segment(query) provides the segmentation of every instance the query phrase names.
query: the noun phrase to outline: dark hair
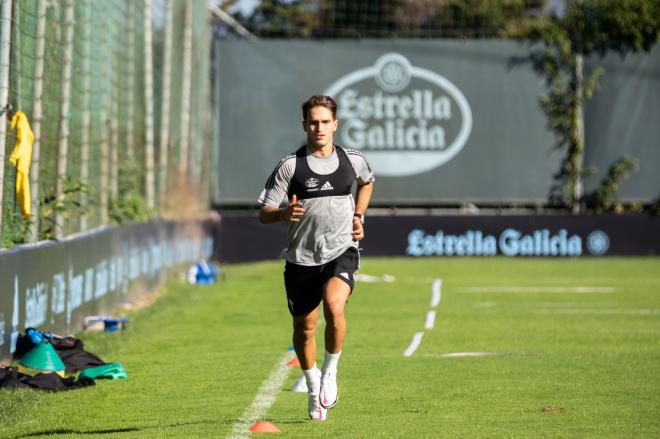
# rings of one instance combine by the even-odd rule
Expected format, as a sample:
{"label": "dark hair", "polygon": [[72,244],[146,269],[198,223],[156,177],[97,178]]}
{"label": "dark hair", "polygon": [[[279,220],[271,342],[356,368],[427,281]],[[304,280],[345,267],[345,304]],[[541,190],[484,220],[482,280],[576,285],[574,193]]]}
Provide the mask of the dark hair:
{"label": "dark hair", "polygon": [[319,95],[313,95],[306,101],[302,105],[302,110],[303,120],[306,120],[308,113],[311,108],[319,106],[324,107],[331,111],[334,120],[335,118],[336,120],[337,106],[336,102],[329,96]]}

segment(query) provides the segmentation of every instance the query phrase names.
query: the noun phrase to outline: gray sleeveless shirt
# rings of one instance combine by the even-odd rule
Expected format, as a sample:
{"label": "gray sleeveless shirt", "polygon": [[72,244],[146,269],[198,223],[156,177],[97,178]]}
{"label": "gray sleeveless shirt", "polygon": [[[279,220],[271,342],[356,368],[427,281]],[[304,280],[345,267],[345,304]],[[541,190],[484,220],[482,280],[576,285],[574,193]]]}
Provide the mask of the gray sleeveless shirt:
{"label": "gray sleeveless shirt", "polygon": [[[296,175],[296,152],[289,154],[280,160],[268,179],[265,186],[258,199],[258,204],[278,207],[285,201],[292,187],[300,192],[300,184],[292,185],[295,176],[299,179],[304,176],[304,183],[311,189],[309,198],[302,194],[296,194],[303,204],[306,211],[298,223],[289,223],[288,236],[288,245],[283,255],[287,261],[300,265],[311,266],[324,264],[336,258],[352,246],[357,247],[357,243],[352,240],[352,221],[355,205],[352,194],[339,194],[331,189],[338,175],[349,175],[360,186],[374,181],[374,175],[364,155],[358,151],[349,149],[342,149],[342,157],[349,158],[340,160],[337,149],[342,147],[336,146],[331,155],[326,157],[318,157],[305,148],[301,150],[303,157],[298,158],[306,161],[307,167],[303,175],[300,168]],[[349,169],[339,169],[340,165]]]}

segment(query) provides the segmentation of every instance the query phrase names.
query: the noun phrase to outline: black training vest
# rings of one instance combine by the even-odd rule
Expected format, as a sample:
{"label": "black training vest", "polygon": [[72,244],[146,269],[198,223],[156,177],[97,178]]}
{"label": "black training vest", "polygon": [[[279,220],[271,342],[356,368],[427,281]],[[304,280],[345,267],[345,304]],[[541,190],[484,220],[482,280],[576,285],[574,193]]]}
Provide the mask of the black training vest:
{"label": "black training vest", "polygon": [[330,196],[350,195],[354,178],[354,171],[347,154],[342,148],[335,145],[335,150],[338,158],[339,164],[337,168],[333,173],[325,175],[318,174],[312,171],[307,162],[307,147],[304,145],[296,151],[296,164],[293,177],[290,182],[288,190],[288,197],[290,200],[294,193],[299,200],[306,199]]}

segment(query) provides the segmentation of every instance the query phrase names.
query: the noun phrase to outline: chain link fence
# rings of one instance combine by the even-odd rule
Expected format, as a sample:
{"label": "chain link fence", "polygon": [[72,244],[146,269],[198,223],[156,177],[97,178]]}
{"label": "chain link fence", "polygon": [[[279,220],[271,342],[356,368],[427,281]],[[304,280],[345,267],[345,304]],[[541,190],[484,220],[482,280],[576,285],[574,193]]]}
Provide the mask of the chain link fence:
{"label": "chain link fence", "polygon": [[[0,247],[46,239],[56,239],[114,222],[137,220],[184,210],[183,200],[195,199],[205,205],[208,198],[209,160],[211,140],[210,28],[206,2],[182,0],[0,0],[2,15],[0,23],[0,101],[3,113],[0,126]],[[26,115],[34,134],[30,174],[31,216],[21,215],[16,189],[16,170],[8,161],[16,142],[16,131],[9,126],[9,117],[18,110]]]}
{"label": "chain link fence", "polygon": [[225,0],[221,3],[251,32],[261,38],[321,38],[326,39],[353,38],[500,38],[524,21],[536,16],[559,12],[556,8],[561,2],[545,0],[294,0],[260,0],[252,10],[245,10],[244,3],[233,0]]}

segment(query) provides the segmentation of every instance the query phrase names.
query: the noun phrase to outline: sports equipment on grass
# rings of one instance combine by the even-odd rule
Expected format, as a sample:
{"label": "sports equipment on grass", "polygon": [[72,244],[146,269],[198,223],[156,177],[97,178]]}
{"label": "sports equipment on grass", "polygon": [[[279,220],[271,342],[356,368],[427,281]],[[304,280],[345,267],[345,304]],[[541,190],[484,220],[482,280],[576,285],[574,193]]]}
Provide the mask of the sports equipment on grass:
{"label": "sports equipment on grass", "polygon": [[66,367],[49,341],[45,340],[33,348],[19,360],[19,369],[22,373],[33,374],[29,372],[42,373],[47,373],[54,372],[63,377]]}
{"label": "sports equipment on grass", "polygon": [[301,375],[294,384],[291,388],[290,391],[294,392],[303,393],[307,393],[308,389],[306,382],[305,376]]}

